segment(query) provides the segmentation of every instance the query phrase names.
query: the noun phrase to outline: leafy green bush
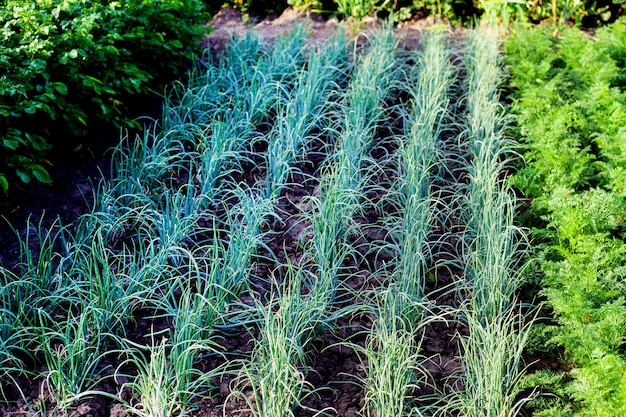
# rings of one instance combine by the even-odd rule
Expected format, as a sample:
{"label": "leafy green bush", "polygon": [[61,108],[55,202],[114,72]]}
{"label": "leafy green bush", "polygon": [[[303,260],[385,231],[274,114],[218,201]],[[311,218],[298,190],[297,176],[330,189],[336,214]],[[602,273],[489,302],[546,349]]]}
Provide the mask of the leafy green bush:
{"label": "leafy green bush", "polygon": [[96,121],[105,121],[119,126],[131,124],[129,109],[132,96],[162,93],[166,83],[184,73],[186,63],[196,51],[198,41],[208,30],[203,24],[209,20],[201,0],[120,0],[116,1],[70,0],[8,0],[0,2],[0,116],[4,119],[0,129],[0,189],[7,193],[9,183],[18,180],[27,184],[34,178],[43,182],[51,181],[45,169],[45,156],[52,147],[70,149],[88,140],[85,136]]}
{"label": "leafy green bush", "polygon": [[605,24],[616,20],[624,11],[624,0],[527,0],[521,10],[529,20],[537,22],[547,20],[553,23],[564,23],[568,21],[589,27]]}

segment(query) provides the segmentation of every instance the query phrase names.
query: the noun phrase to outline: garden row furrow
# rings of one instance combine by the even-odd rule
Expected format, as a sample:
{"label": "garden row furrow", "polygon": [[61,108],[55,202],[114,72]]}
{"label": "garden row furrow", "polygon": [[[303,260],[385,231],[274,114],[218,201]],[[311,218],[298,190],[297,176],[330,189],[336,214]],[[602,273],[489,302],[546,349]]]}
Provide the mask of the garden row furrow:
{"label": "garden row furrow", "polygon": [[[352,251],[347,240],[350,233],[350,222],[360,202],[356,198],[363,193],[362,181],[352,181],[364,167],[364,159],[378,119],[375,115],[382,104],[391,78],[389,71],[392,65],[394,46],[390,29],[378,34],[372,41],[371,49],[359,60],[340,109],[340,120],[346,120],[343,130],[339,131],[333,154],[323,166],[317,195],[310,195],[310,211],[304,214],[309,227],[304,231],[312,245],[304,243],[302,259],[290,266],[279,289],[275,309],[272,303],[260,306],[261,316],[260,333],[249,364],[244,365],[244,371],[253,389],[255,401],[250,405],[254,415],[265,416],[293,415],[293,409],[316,387],[308,387],[306,381],[306,354],[318,328],[332,317],[332,306],[340,285],[339,278]],[[335,54],[330,49],[330,56],[340,57],[346,45],[336,44]],[[280,180],[280,176],[268,170],[268,176]],[[271,143],[268,159],[274,155]],[[276,183],[271,180],[269,188]],[[297,140],[305,136],[291,138]]]}
{"label": "garden row furrow", "polygon": [[[305,369],[306,350],[326,310],[325,294],[315,292],[303,294],[302,290],[310,281],[301,261],[288,260],[288,264],[279,266],[272,275],[272,295],[268,301],[258,297],[255,302],[255,315],[259,317],[258,336],[252,340],[253,347],[250,358],[242,361],[240,374],[234,382],[229,398],[242,398],[254,416],[288,416],[306,394]],[[269,131],[265,178],[258,181],[258,194],[275,206],[277,216],[281,216],[280,196],[289,186],[288,182],[296,170],[296,162],[302,160],[311,140],[323,133],[323,127],[331,121],[326,119],[332,103],[331,97],[339,92],[334,80],[342,76],[345,60],[346,40],[340,35],[322,48],[309,55],[306,68],[300,69],[293,91],[285,92],[284,103],[280,106],[274,128]],[[248,400],[247,389],[251,389],[253,400]]]}

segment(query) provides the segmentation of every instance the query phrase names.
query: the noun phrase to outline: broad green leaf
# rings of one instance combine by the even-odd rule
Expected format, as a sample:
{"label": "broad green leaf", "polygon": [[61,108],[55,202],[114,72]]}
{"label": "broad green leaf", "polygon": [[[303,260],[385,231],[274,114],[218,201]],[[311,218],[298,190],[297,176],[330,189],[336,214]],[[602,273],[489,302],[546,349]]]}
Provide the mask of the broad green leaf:
{"label": "broad green leaf", "polygon": [[100,105],[103,115],[107,115],[111,113],[113,110],[113,108],[107,104],[101,103]]}
{"label": "broad green leaf", "polygon": [[53,85],[56,91],[63,95],[67,95],[68,93],[68,89],[67,85],[61,82],[55,82]]}
{"label": "broad green leaf", "polygon": [[183,43],[178,40],[174,40],[170,42],[169,41],[169,46],[170,44],[173,48],[182,49],[183,47]]}
{"label": "broad green leaf", "polygon": [[44,151],[49,149],[52,147],[42,136],[36,135],[32,135],[26,132],[26,136],[28,140],[36,151]]}
{"label": "broad green leaf", "polygon": [[30,174],[22,170],[18,169],[17,168],[16,173],[21,181],[27,184],[30,183],[30,182],[32,178]]}
{"label": "broad green leaf", "polygon": [[18,147],[20,143],[20,141],[15,138],[4,138],[3,141],[3,145],[7,148],[12,150],[16,150]]}
{"label": "broad green leaf", "polygon": [[35,178],[41,182],[46,184],[50,184],[52,181],[47,171],[43,166],[36,164],[31,167],[31,171]]}
{"label": "broad green leaf", "polygon": [[0,187],[6,194],[8,191],[9,185],[8,181],[4,175],[0,174]]}

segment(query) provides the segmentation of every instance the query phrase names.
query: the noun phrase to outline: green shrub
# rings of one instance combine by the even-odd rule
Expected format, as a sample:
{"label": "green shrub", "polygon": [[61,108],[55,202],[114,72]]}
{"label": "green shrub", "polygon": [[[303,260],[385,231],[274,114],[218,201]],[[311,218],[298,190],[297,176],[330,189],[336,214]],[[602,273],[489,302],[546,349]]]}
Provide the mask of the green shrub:
{"label": "green shrub", "polygon": [[0,128],[0,188],[7,192],[10,182],[18,180],[28,184],[33,178],[43,182],[51,181],[45,169],[45,157],[52,147],[70,149],[88,141],[85,136],[96,122],[103,121],[119,126],[131,124],[129,109],[132,96],[162,93],[166,83],[184,73],[186,61],[195,54],[199,39],[209,30],[203,24],[209,20],[201,0],[129,0],[107,1],[79,0],[9,0],[0,2],[0,114],[4,120]]}
{"label": "green shrub", "polygon": [[589,27],[608,23],[617,19],[624,11],[624,0],[527,0],[524,5],[523,11],[529,20],[537,22],[547,20],[553,23],[564,23],[568,21]]}

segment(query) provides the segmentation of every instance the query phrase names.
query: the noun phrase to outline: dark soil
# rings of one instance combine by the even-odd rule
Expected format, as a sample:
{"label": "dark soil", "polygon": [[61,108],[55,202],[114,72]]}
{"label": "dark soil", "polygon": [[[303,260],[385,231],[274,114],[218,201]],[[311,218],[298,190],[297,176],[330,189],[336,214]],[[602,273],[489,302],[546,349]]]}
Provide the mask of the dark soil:
{"label": "dark soil", "polygon": [[19,244],[16,233],[23,239],[29,236],[35,238],[37,229],[49,230],[55,224],[69,225],[91,209],[95,190],[102,179],[107,178],[110,170],[110,159],[109,154],[101,150],[57,161],[49,171],[52,181],[52,186],[36,182],[29,184],[28,188],[13,191],[5,205],[5,211],[0,222],[0,264],[12,268],[19,259]]}

